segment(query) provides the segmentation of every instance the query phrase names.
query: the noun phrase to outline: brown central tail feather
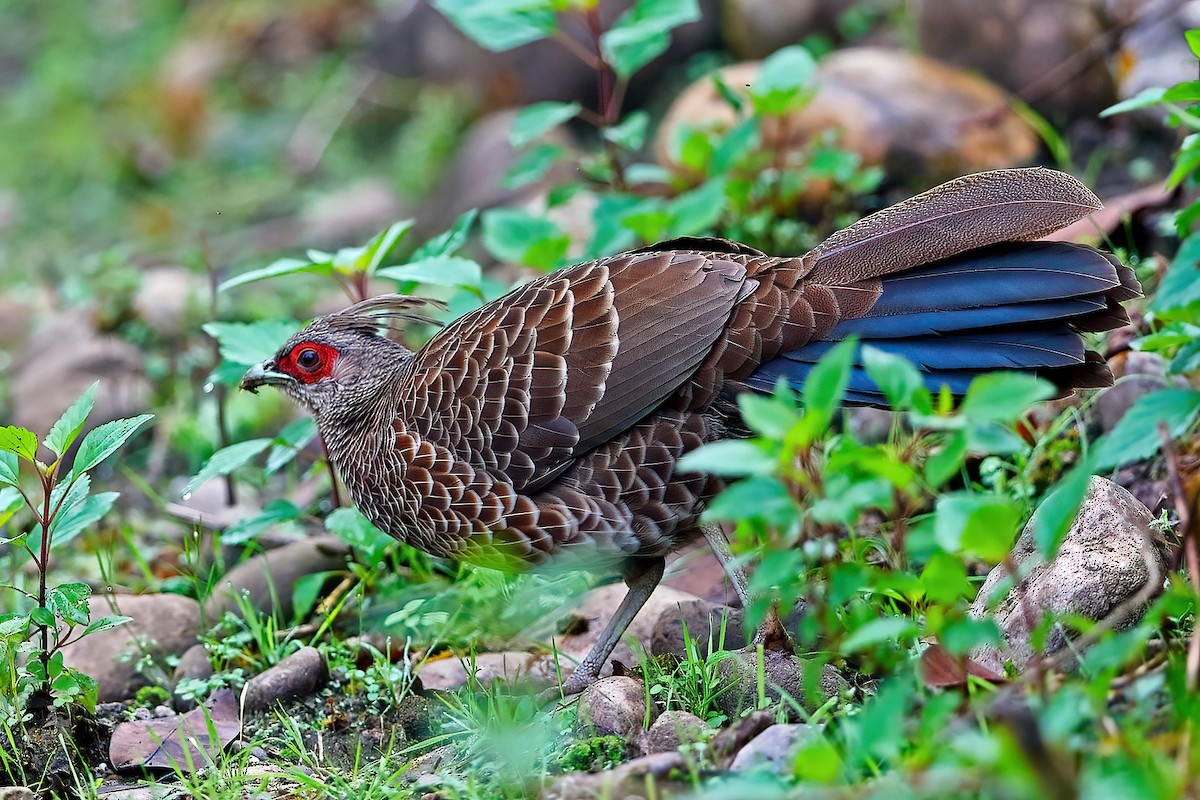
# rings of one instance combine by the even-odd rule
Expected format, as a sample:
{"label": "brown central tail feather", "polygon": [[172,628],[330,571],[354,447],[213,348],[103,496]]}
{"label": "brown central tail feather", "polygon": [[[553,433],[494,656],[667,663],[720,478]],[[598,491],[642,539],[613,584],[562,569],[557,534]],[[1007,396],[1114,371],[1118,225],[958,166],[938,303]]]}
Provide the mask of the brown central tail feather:
{"label": "brown central tail feather", "polygon": [[[1131,270],[1112,256],[1087,247],[1057,242],[1005,243],[977,249],[934,263],[882,277],[880,297],[863,317],[843,321],[820,340],[766,362],[746,382],[751,388],[769,392],[781,377],[798,389],[817,361],[839,341],[855,335],[865,343],[912,361],[925,374],[928,387],[935,392],[946,386],[955,396],[962,396],[975,376],[995,370],[1024,370],[1052,381],[1064,395],[1074,389],[1109,385],[1113,380],[1101,356],[1086,349],[1080,333],[1110,330],[1129,322],[1120,302],[1141,294]],[[861,350],[856,355],[846,399],[852,403],[886,404],[883,394],[862,368]]]}

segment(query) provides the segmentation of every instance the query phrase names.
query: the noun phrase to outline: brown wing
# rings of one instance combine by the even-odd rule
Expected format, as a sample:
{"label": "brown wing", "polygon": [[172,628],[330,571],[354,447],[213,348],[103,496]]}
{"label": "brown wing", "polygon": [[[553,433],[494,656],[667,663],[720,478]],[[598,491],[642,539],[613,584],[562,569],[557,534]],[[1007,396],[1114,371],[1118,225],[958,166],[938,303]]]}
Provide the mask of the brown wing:
{"label": "brown wing", "polygon": [[449,454],[473,472],[480,470],[511,482],[518,492],[530,493],[547,484],[571,465],[576,457],[626,430],[661,404],[688,379],[711,349],[727,324],[734,305],[755,287],[742,265],[696,253],[648,252],[627,254],[570,268],[542,277],[469,314],[442,330],[416,357],[398,422],[405,432]]}

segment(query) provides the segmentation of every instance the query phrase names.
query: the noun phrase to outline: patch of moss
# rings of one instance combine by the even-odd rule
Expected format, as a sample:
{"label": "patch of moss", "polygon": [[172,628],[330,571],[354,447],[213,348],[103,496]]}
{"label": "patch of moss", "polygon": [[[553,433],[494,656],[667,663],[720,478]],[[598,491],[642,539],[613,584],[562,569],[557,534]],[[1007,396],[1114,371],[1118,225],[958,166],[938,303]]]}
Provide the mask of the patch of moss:
{"label": "patch of moss", "polygon": [[136,706],[147,708],[151,708],[168,703],[170,699],[170,695],[164,687],[153,685],[143,687],[137,691],[134,699]]}
{"label": "patch of moss", "polygon": [[612,768],[624,760],[626,753],[626,743],[621,736],[609,735],[580,740],[570,745],[557,759],[556,766],[562,772],[582,771],[596,772]]}

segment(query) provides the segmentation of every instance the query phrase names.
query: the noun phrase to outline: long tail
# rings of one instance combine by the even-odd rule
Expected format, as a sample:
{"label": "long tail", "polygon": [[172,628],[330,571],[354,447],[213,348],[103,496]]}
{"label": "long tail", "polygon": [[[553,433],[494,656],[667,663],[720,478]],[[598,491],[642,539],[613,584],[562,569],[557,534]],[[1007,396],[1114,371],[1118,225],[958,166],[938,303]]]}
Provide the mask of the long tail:
{"label": "long tail", "polygon": [[[1085,215],[1100,205],[1092,194],[1070,176],[1046,170],[1011,170],[971,176],[933,190],[866,219],[835,235],[810,255],[816,260],[806,282],[853,289],[875,297],[874,302],[803,347],[785,352],[762,364],[745,383],[758,390],[771,390],[780,377],[799,388],[814,365],[837,342],[852,335],[877,348],[906,357],[921,369],[932,391],[945,386],[956,395],[963,395],[973,377],[994,370],[1024,370],[1052,380],[1062,391],[1109,385],[1113,378],[1100,355],[1086,349],[1081,333],[1109,330],[1129,322],[1119,303],[1141,294],[1133,272],[1114,257],[1084,246],[1030,241]],[[885,398],[862,368],[860,357],[852,372],[847,401],[883,405]]]}

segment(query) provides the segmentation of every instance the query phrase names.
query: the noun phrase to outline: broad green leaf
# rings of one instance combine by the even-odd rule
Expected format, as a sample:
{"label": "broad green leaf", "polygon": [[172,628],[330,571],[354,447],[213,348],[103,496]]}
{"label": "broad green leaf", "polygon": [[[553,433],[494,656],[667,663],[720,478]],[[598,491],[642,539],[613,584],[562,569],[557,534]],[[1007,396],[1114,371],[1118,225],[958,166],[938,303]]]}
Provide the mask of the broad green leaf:
{"label": "broad green leaf", "polygon": [[[31,620],[29,615],[7,614],[0,617],[0,639],[4,639],[25,638],[28,632]],[[13,588],[5,585],[0,588]]]}
{"label": "broad green leaf", "polygon": [[802,390],[802,399],[806,414],[817,416],[819,432],[827,428],[845,392],[858,343],[857,339],[851,338],[838,344],[822,357],[806,378]]}
{"label": "broad green leaf", "polygon": [[641,149],[645,141],[650,116],[645,111],[634,111],[626,116],[620,123],[603,129],[602,134],[604,138],[627,150],[636,151]]}
{"label": "broad green leaf", "polygon": [[503,187],[509,189],[517,189],[543,179],[554,165],[560,161],[567,153],[567,149],[557,143],[543,142],[534,145],[523,152],[505,174],[501,182]]}
{"label": "broad green leaf", "polygon": [[965,566],[959,557],[942,552],[932,555],[920,575],[926,596],[930,601],[951,606],[961,598],[970,598],[975,594],[975,588],[968,578]]}
{"label": "broad green leaf", "polygon": [[95,381],[83,393],[63,414],[53,425],[44,442],[46,447],[60,457],[68,450],[80,433],[87,418],[93,408],[95,396],[99,381]]}
{"label": "broad green leaf", "polygon": [[666,237],[671,238],[698,235],[710,232],[724,213],[726,206],[725,179],[716,178],[695,189],[677,196],[669,202],[669,220],[667,224]]}
{"label": "broad green leaf", "polygon": [[750,393],[743,393],[738,398],[739,410],[748,427],[759,435],[776,440],[783,440],[801,418],[793,401],[775,396],[767,396]]}
{"label": "broad green leaf", "polygon": [[1090,488],[1093,467],[1090,462],[1084,462],[1072,468],[1043,500],[1036,510],[1030,522],[1033,528],[1034,543],[1041,555],[1047,559],[1054,558],[1063,539],[1071,527]]}
{"label": "broad green leaf", "polygon": [[912,620],[902,617],[885,617],[869,621],[849,634],[842,641],[839,649],[843,653],[852,653],[888,642],[894,642],[901,645],[907,644],[903,641],[912,638],[917,632],[917,627]]}
{"label": "broad green leaf", "polygon": [[286,499],[276,498],[266,503],[258,514],[241,520],[222,531],[221,536],[222,543],[228,545],[242,544],[253,539],[264,530],[282,523],[291,522],[303,518],[303,510]]}
{"label": "broad green leaf", "polygon": [[19,471],[18,458],[15,453],[8,451],[0,451],[0,485],[18,486],[19,477]]}
{"label": "broad green leaf", "polygon": [[367,565],[374,565],[382,561],[388,548],[395,544],[396,540],[373,525],[358,509],[351,507],[344,507],[335,510],[326,517],[325,524],[326,528],[351,546],[360,562]]}
{"label": "broad green leaf", "polygon": [[1173,374],[1183,374],[1200,371],[1200,332],[1196,338],[1181,347],[1169,364],[1168,373]]}
{"label": "broad green leaf", "polygon": [[430,239],[416,249],[412,256],[411,261],[415,262],[428,258],[451,255],[458,251],[466,242],[471,228],[478,216],[478,209],[470,209],[459,216],[447,230],[435,237]]}
{"label": "broad green leaf", "polygon": [[927,484],[932,488],[936,489],[946,482],[959,471],[965,459],[967,451],[967,440],[965,434],[959,431],[946,434],[940,449],[932,453],[926,461],[924,469],[924,477]]}
{"label": "broad green leaf", "polygon": [[1200,102],[1200,81],[1193,80],[1175,84],[1166,90],[1162,97],[1162,102],[1175,103],[1183,103],[1187,104]]}
{"label": "broad green leaf", "polygon": [[515,148],[521,148],[539,138],[555,128],[572,119],[582,110],[582,105],[577,102],[568,103],[556,102],[540,102],[526,106],[516,115],[509,134],[510,143]]}
{"label": "broad green leaf", "polygon": [[921,374],[913,364],[904,358],[865,344],[862,349],[862,359],[864,367],[869,376],[884,394],[892,408],[899,411],[915,407],[919,413],[931,414],[932,404]]}
{"label": "broad green leaf", "polygon": [[1165,88],[1153,87],[1144,89],[1133,97],[1115,104],[1100,112],[1099,117],[1106,117],[1160,104],[1166,91]]}
{"label": "broad green leaf", "polygon": [[1019,418],[1033,403],[1052,397],[1055,392],[1054,386],[1048,381],[1018,372],[996,372],[983,375],[972,381],[960,409],[961,414],[971,420],[994,422],[1010,422]]}
{"label": "broad green leaf", "polygon": [[761,446],[751,441],[731,439],[711,443],[685,454],[680,460],[676,469],[683,472],[701,472],[720,476],[737,477],[749,475],[770,475],[777,468],[777,460]]}
{"label": "broad green leaf", "polygon": [[670,32],[673,28],[700,19],[700,10],[697,0],[636,0],[632,7],[619,17],[616,23],[601,36],[601,47],[605,56],[619,77],[628,78],[643,66],[665,51],[670,44]]}
{"label": "broad green leaf", "polygon": [[34,433],[24,428],[10,425],[5,427],[0,427],[0,450],[12,453],[29,461],[35,461],[38,447],[38,438]]}
{"label": "broad green leaf", "polygon": [[1193,55],[1200,59],[1200,30],[1194,29],[1185,31],[1185,38],[1190,49]]}
{"label": "broad green leaf", "polygon": [[454,287],[459,286],[478,288],[482,279],[482,268],[473,260],[451,256],[436,256],[400,266],[388,267],[377,271],[377,277],[404,282],[411,281],[423,284]]}
{"label": "broad green leaf", "polygon": [[760,140],[760,127],[759,120],[753,117],[747,117],[736,124],[725,133],[711,153],[709,175],[724,175],[741,162],[750,153],[758,148]]}
{"label": "broad green leaf", "polygon": [[30,614],[30,618],[37,626],[48,628],[55,626],[55,619],[53,613],[48,609],[44,607],[38,607],[31,610]]}
{"label": "broad green leaf", "polygon": [[764,60],[751,86],[750,94],[752,104],[759,114],[783,114],[802,106],[811,96],[810,86],[816,67],[815,61],[805,48],[799,46],[791,46],[780,49]]}
{"label": "broad green leaf", "polygon": [[315,607],[321,596],[321,591],[332,576],[338,573],[323,571],[302,576],[292,583],[292,597],[293,619],[297,621],[305,620]]}
{"label": "broad green leaf", "polygon": [[68,507],[66,503],[56,518],[51,526],[53,546],[59,547],[69,542],[105,516],[111,509],[120,493],[114,492],[102,492],[84,497],[78,502]]}
{"label": "broad green leaf", "polygon": [[198,473],[189,482],[182,493],[185,499],[199,487],[213,478],[227,475],[250,461],[269,447],[274,440],[268,438],[259,438],[236,443],[220,449],[209,458]]}
{"label": "broad green leaf", "polygon": [[394,223],[378,234],[365,246],[362,258],[366,260],[363,266],[368,274],[374,274],[389,256],[398,244],[413,229],[414,220],[405,220]]}
{"label": "broad green leaf", "polygon": [[937,543],[948,553],[972,555],[994,563],[1002,560],[1010,550],[1020,521],[1020,507],[1016,502],[1005,497],[965,492],[943,494],[936,503],[934,532]]}
{"label": "broad green leaf", "polygon": [[217,289],[222,292],[249,283],[280,276],[303,273],[328,275],[333,272],[332,265],[328,259],[315,262],[313,261],[290,258],[283,258],[275,261],[265,267],[243,273],[221,283]]}
{"label": "broad green leaf", "polygon": [[552,35],[558,27],[553,0],[433,0],[433,6],[444,15],[462,32],[484,48],[497,52],[508,50]]}
{"label": "broad green leaf", "polygon": [[89,615],[87,602],[91,594],[91,589],[86,583],[78,582],[72,582],[53,587],[47,594],[47,606],[55,616],[71,624],[84,625],[88,623]]}
{"label": "broad green leaf", "polygon": [[25,506],[25,500],[21,493],[15,487],[7,486],[0,489],[0,528],[7,524],[9,520]]}
{"label": "broad green leaf", "polygon": [[120,615],[107,615],[92,621],[85,629],[83,636],[115,628],[126,624],[134,620],[132,617]]}
{"label": "broad green leaf", "polygon": [[757,518],[781,528],[788,526],[798,518],[799,510],[787,487],[775,478],[767,476],[752,476],[732,484],[715,498],[704,513],[704,519],[712,521],[736,521],[752,518]]}
{"label": "broad green leaf", "polygon": [[202,326],[203,331],[218,341],[222,358],[244,368],[257,364],[275,356],[278,350],[299,327],[298,322],[287,320],[265,320],[250,323],[232,322],[210,322]]}
{"label": "broad green leaf", "polygon": [[1179,317],[1174,312],[1200,302],[1200,234],[1192,234],[1182,242],[1151,304],[1151,308],[1160,318],[1171,319]]}
{"label": "broad green leaf", "polygon": [[274,446],[268,456],[265,468],[267,475],[272,474],[294,459],[296,455],[316,437],[317,433],[315,420],[309,416],[303,416],[288,424],[274,439]]}
{"label": "broad green leaf", "polygon": [[1190,429],[1200,413],[1200,391],[1180,388],[1168,388],[1152,392],[1139,398],[1120,420],[1115,428],[1095,442],[1094,458],[1096,470],[1109,470],[1130,462],[1148,458],[1158,451],[1162,443],[1158,428],[1160,424],[1165,424],[1172,439],[1181,436]]}
{"label": "broad green leaf", "polygon": [[96,467],[119,449],[132,435],[153,418],[153,414],[145,414],[131,418],[114,420],[94,428],[84,438],[75,457],[72,473],[77,476]]}
{"label": "broad green leaf", "polygon": [[569,237],[552,221],[518,209],[499,208],[490,210],[483,215],[483,239],[485,247],[500,260],[545,269],[556,266],[563,260],[570,243]]}

